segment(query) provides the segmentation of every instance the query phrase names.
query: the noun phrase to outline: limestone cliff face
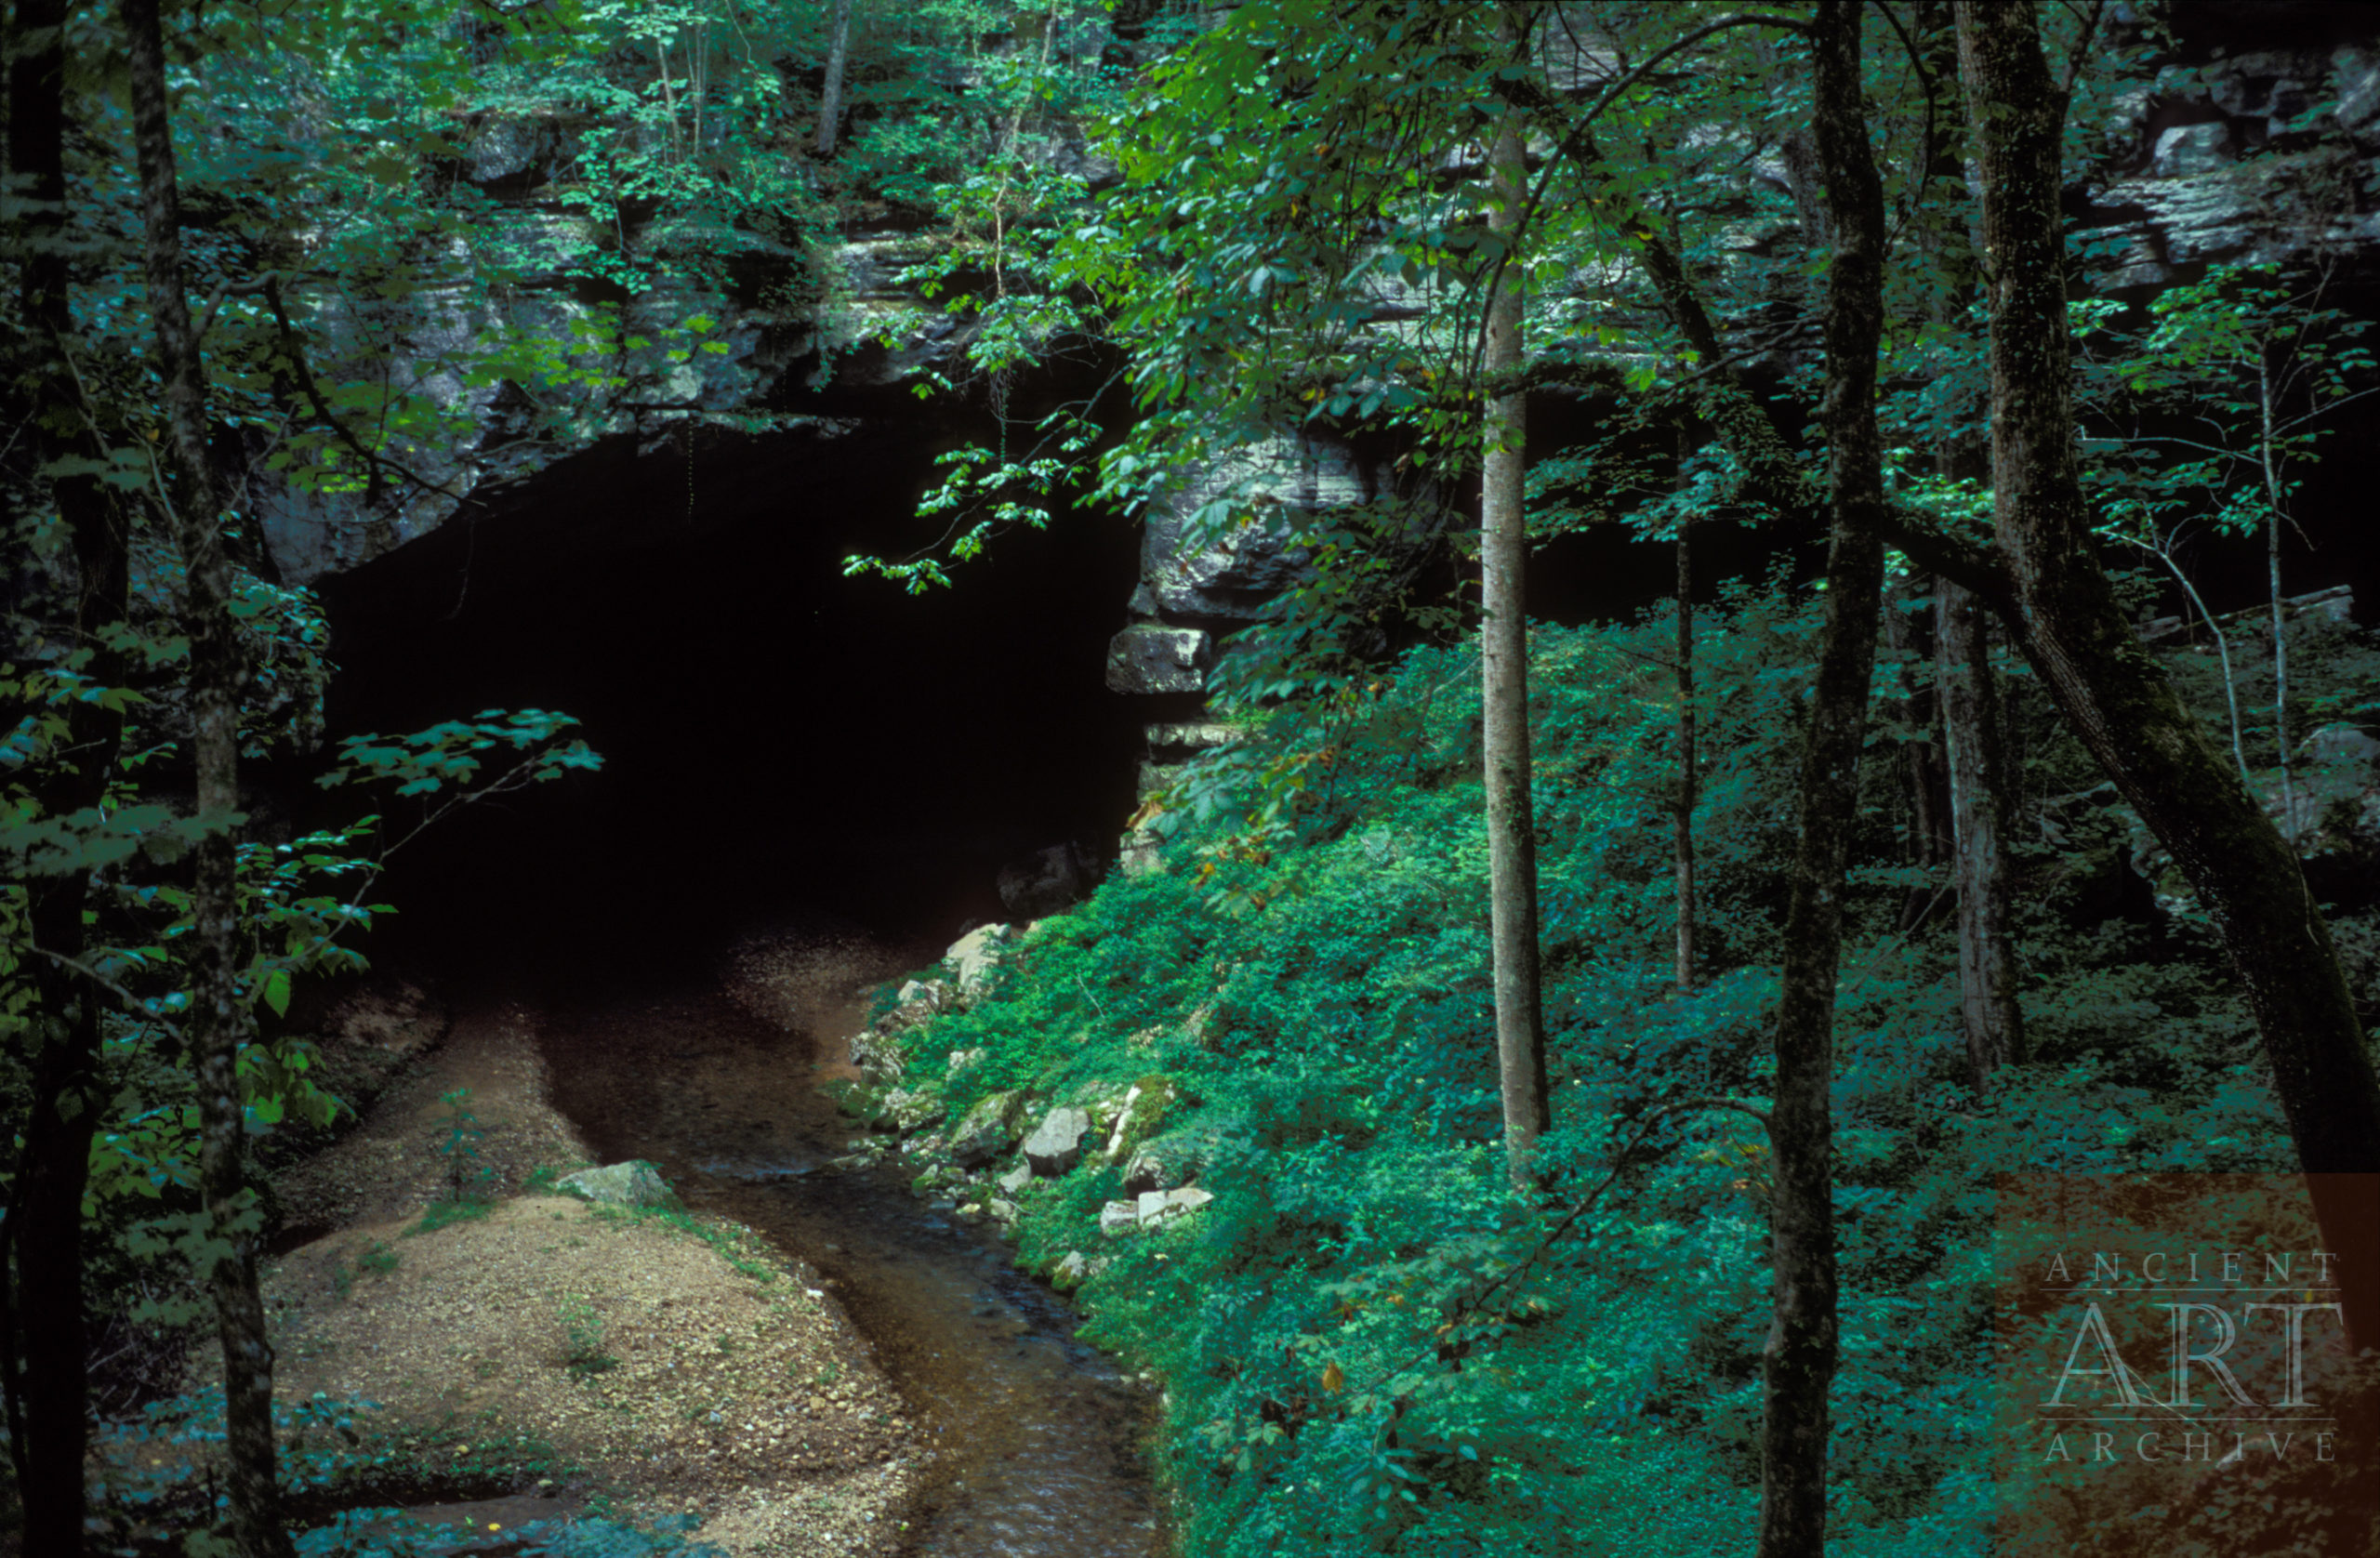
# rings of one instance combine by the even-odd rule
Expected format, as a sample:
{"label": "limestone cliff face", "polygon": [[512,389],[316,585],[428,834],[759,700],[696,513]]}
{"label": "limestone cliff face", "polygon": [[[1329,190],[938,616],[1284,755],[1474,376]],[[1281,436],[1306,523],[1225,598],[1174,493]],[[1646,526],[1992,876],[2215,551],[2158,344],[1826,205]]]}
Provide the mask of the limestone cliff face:
{"label": "limestone cliff face", "polygon": [[[456,287],[416,293],[377,310],[313,320],[320,377],[382,374],[444,408],[467,430],[449,446],[408,452],[409,467],[428,483],[392,500],[363,493],[304,493],[266,478],[254,490],[266,546],[285,581],[300,584],[348,572],[457,520],[485,519],[536,503],[538,483],[599,450],[694,461],[715,442],[788,436],[806,444],[887,412],[915,416],[906,390],[924,374],[951,367],[966,332],[894,280],[921,252],[902,233],[860,231],[813,255],[747,234],[733,234],[729,284],[654,289],[616,302],[615,350],[588,346],[586,332],[601,313],[572,262],[593,245],[583,217],[546,199],[560,171],[559,148],[513,125],[491,125],[474,145],[471,175],[503,196],[481,241],[527,269],[496,295]],[[470,382],[460,365],[472,340],[499,329],[548,345],[571,371],[618,382],[600,389]],[[800,279],[800,292],[772,283]]]}
{"label": "limestone cliff face", "polygon": [[[430,487],[402,496],[300,494],[263,479],[253,494],[271,560],[291,583],[344,574],[460,520],[475,527],[560,506],[586,522],[554,534],[555,545],[674,520],[701,523],[691,493],[723,458],[755,482],[781,453],[793,468],[842,448],[881,448],[866,434],[945,416],[911,394],[931,375],[956,376],[969,330],[898,281],[924,244],[889,222],[806,251],[743,231],[703,235],[717,284],[650,291],[618,302],[621,345],[600,362],[573,343],[599,310],[573,265],[600,238],[562,197],[574,151],[568,130],[549,121],[487,118],[471,127],[456,174],[488,198],[493,213],[477,243],[506,257],[518,279],[498,295],[413,294],[373,312],[309,322],[327,346],[319,371],[386,373],[457,413],[465,435],[415,458]],[[2367,191],[2380,152],[2380,14],[2347,6],[2200,3],[2172,7],[2181,49],[2152,83],[2100,106],[2099,156],[2069,191],[2069,211],[2118,257],[2104,286],[2135,301],[2226,262],[2329,264],[2351,308],[2380,297],[2380,218]],[[1356,506],[1402,505],[1416,542],[1455,519],[1438,495],[1398,485],[1388,451],[1337,433],[1289,430],[1202,467],[1144,518],[1142,575],[1129,603],[1081,602],[1083,612],[1126,612],[1105,670],[1114,692],[1180,698],[1204,690],[1220,635],[1247,624],[1309,568],[1298,534]],[[499,327],[550,343],[564,361],[625,380],[555,415],[552,391],[467,381],[454,365],[463,344]],[[636,458],[687,468],[687,513],[604,514],[620,462]],[[688,319],[708,320],[706,350],[687,353],[681,337]],[[2118,39],[2139,24],[2122,5],[2110,13]],[[1792,182],[1782,164],[1754,167],[1752,177]]]}
{"label": "limestone cliff face", "polygon": [[[2380,151],[2380,21],[2357,8],[2274,5],[2225,10],[2202,62],[2166,64],[2154,84],[2118,97],[2105,132],[2105,159],[2069,191],[2069,205],[2089,231],[2116,244],[2117,267],[2103,285],[2124,297],[2196,280],[2213,264],[2336,264],[2344,282],[2364,289],[2380,282],[2380,213],[2369,208],[2366,188]],[[2333,41],[2336,31],[2349,26],[2363,36]]]}
{"label": "limestone cliff face", "polygon": [[[2096,157],[2067,191],[2082,240],[2115,258],[2097,284],[2102,294],[2139,302],[2227,263],[2329,269],[2332,303],[2380,316],[2380,217],[2370,191],[2380,165],[2380,10],[2259,0],[2252,4],[2181,4],[2171,7],[2181,51],[2154,80],[2105,104]],[[1172,695],[1198,690],[1217,658],[1215,637],[1255,618],[1264,602],[1303,576],[1307,557],[1293,536],[1335,511],[1396,495],[1382,458],[1326,434],[1288,433],[1201,468],[1144,518],[1144,574],[1129,626],[1113,641],[1107,683],[1119,692]],[[1807,212],[1820,209],[1795,186],[1790,156],[1757,164],[1751,176],[1787,190]],[[1809,237],[1792,224],[1741,233],[1746,249],[1799,248]],[[1424,494],[1407,493],[1417,535],[1459,521]],[[1761,349],[1746,336],[1755,362],[1779,373],[1797,365],[1792,350]],[[2118,42],[2138,41],[2141,24],[2134,7],[2116,7],[2112,23]],[[1409,311],[1386,297],[1378,312],[1390,329]],[[1227,522],[1201,512],[1222,501],[1234,513]]]}

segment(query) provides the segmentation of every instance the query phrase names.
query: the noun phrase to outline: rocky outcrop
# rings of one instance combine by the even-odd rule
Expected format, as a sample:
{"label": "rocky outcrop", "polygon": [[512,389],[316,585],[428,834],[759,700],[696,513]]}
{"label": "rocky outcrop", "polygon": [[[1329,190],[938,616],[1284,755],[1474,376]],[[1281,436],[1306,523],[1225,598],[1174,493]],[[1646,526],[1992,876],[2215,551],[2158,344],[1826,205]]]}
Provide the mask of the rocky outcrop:
{"label": "rocky outcrop", "polygon": [[1298,436],[1238,449],[1195,468],[1179,488],[1146,511],[1144,527],[1144,573],[1138,609],[1169,621],[1254,621],[1278,593],[1311,577],[1313,563],[1300,534],[1317,517],[1365,503],[1381,494],[1380,471],[1366,467],[1343,442]]}
{"label": "rocky outcrop", "polygon": [[1205,691],[1205,674],[1214,656],[1209,634],[1204,629],[1169,626],[1156,622],[1137,622],[1118,633],[1110,642],[1105,673],[1106,686],[1113,692],[1129,694],[1197,693]]}
{"label": "rocky outcrop", "polygon": [[939,1095],[920,1089],[893,1089],[884,1096],[880,1119],[886,1128],[902,1134],[910,1134],[940,1123],[947,1117],[946,1108]]}
{"label": "rocky outcrop", "polygon": [[[901,279],[932,250],[907,225],[849,228],[838,241],[796,244],[731,222],[615,227],[576,205],[586,126],[545,112],[475,114],[452,165],[442,173],[484,196],[423,261],[431,283],[382,298],[353,291],[289,303],[317,379],[403,386],[412,421],[434,407],[435,425],[387,448],[409,475],[344,492],[302,492],[268,469],[250,471],[248,487],[272,562],[291,584],[348,571],[457,519],[499,515],[535,479],[605,444],[689,461],[712,435],[755,436],[909,408],[913,387],[957,372],[972,331]],[[593,280],[633,253],[651,269],[633,290]],[[492,338],[535,343],[536,350],[489,360],[482,349]]]}
{"label": "rocky outcrop", "polygon": [[2275,7],[2267,13],[2281,27],[2241,29],[2239,49],[2218,41],[2203,64],[2166,64],[2151,83],[2118,97],[2104,132],[2105,158],[2069,198],[2083,209],[2084,243],[2114,253],[2114,265],[2095,283],[2105,293],[2134,296],[2200,278],[2211,265],[2336,263],[2361,284],[2380,284],[2380,218],[2360,196],[2380,148],[2380,25],[2367,41],[2292,43],[2293,29]]}

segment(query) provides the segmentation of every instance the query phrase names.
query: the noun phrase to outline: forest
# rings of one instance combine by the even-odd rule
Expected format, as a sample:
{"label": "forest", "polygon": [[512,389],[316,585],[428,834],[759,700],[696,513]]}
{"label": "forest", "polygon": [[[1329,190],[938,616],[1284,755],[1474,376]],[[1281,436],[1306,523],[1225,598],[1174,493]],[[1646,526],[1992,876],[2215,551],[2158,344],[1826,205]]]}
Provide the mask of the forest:
{"label": "forest", "polygon": [[2380,423],[2380,21],[2296,0],[11,0],[6,8],[0,710],[0,1551],[51,1555],[1183,1554],[2354,1554],[2380,1551],[2380,574],[2366,461]]}

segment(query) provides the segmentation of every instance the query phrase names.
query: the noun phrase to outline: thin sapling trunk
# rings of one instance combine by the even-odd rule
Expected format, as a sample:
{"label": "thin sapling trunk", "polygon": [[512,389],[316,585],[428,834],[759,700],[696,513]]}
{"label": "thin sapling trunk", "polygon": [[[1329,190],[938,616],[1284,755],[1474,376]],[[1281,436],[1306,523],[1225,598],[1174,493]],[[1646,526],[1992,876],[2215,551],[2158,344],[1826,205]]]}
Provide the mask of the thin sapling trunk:
{"label": "thin sapling trunk", "polygon": [[[1481,504],[1483,604],[1484,776],[1488,824],[1493,978],[1500,1077],[1508,1172],[1516,1190],[1531,1182],[1530,1163],[1537,1139],[1550,1124],[1540,1000],[1539,935],[1527,698],[1527,641],[1523,587],[1526,548],[1524,434],[1526,394],[1514,390],[1488,399],[1483,418],[1484,461]],[[1493,277],[1483,369],[1491,381],[1515,376],[1522,363],[1523,277],[1517,253],[1527,186],[1521,108],[1507,98],[1490,154],[1489,229],[1501,244]],[[1525,61],[1525,24],[1519,7],[1507,3],[1500,13],[1500,42]]]}

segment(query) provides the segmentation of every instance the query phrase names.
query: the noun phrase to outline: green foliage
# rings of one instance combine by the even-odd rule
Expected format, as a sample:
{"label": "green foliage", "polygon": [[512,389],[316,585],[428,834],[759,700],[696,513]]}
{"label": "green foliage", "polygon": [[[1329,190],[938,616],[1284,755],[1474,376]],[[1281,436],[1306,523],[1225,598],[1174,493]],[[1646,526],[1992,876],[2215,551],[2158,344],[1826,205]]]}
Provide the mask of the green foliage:
{"label": "green foliage", "polygon": [[[916,1030],[910,1085],[943,1086],[956,1108],[994,1087],[1110,1099],[1162,1077],[1171,1102],[1137,1134],[1216,1197],[1190,1219],[1114,1242],[1091,1231],[1123,1166],[1096,1159],[1021,1194],[1023,1256],[1044,1270],[1075,1250],[1107,1261],[1082,1287],[1090,1336],[1167,1380],[1160,1454],[1187,1550],[1218,1554],[1726,1550],[1748,1542],[1757,1505],[1769,1147],[1754,1120],[1695,1100],[1765,1102],[1790,811],[1817,602],[1740,585],[1698,618],[1698,705],[1706,757],[1695,821],[1710,977],[1689,995],[1673,988],[1667,798],[1673,793],[1675,695],[1667,620],[1533,632],[1532,691],[1554,1129],[1542,1147],[1549,1194],[1516,1207],[1502,1189],[1473,651],[1423,647],[1360,688],[1240,710],[1249,732],[1157,799],[1170,869],[1111,881],[1009,949],[986,997]],[[1832,1544],[1847,1553],[1983,1552],[1993,1526],[1985,1455],[1993,1172],[2262,1171],[2291,1162],[2286,1128],[2260,1070],[2241,1061],[2253,1024],[2187,905],[2146,911],[2119,889],[2144,836],[2028,693],[2021,933],[2035,1061],[1975,1096],[1959,1035],[1955,943],[1946,924],[1897,932],[1907,887],[1898,743],[1884,730],[1871,742],[1840,1001],[1836,1212],[1843,1279]],[[2328,624],[2294,649],[2328,707],[2357,706],[2380,687],[2380,660],[2360,634]],[[943,1079],[942,1054],[980,1048],[984,1058]]]}
{"label": "green foliage", "polygon": [[620,1360],[604,1350],[603,1318],[584,1297],[564,1300],[559,1312],[565,1338],[563,1357],[565,1367],[575,1376],[583,1380],[616,1367]]}
{"label": "green foliage", "polygon": [[2195,518],[2224,533],[2254,533],[2285,515],[2302,479],[2293,470],[2317,456],[2328,415],[2369,391],[2358,388],[2374,370],[2373,353],[2357,343],[2369,326],[2334,308],[2320,308],[2321,278],[2302,288],[2284,282],[2277,267],[2217,267],[2203,281],[2164,290],[2149,305],[2149,325],[2087,380],[2121,408],[2175,429],[2105,441],[2094,468],[2106,495],[2109,531],[2128,540],[2162,542],[2166,550]]}
{"label": "green foliage", "polygon": [[401,1234],[402,1238],[430,1234],[454,1224],[483,1219],[496,1208],[496,1202],[478,1198],[441,1198],[427,1207],[418,1220]]}
{"label": "green foliage", "polygon": [[[342,741],[339,765],[316,780],[324,787],[366,781],[390,781],[398,797],[431,796],[444,789],[476,798],[557,777],[566,771],[599,769],[602,759],[580,741],[561,742],[561,733],[577,722],[566,716],[536,709],[510,711],[490,709],[469,721],[449,721],[401,738],[366,733]],[[469,789],[492,753],[518,758],[511,767],[477,791]]]}
{"label": "green foliage", "polygon": [[350,1296],[355,1281],[364,1274],[391,1275],[401,1264],[401,1257],[383,1241],[375,1239],[355,1254],[352,1268],[343,1262],[334,1267],[332,1279],[335,1290],[342,1301]]}
{"label": "green foliage", "polygon": [[469,1193],[483,1186],[495,1178],[493,1168],[483,1161],[478,1144],[486,1130],[468,1106],[472,1089],[462,1086],[443,1093],[438,1102],[447,1112],[445,1139],[438,1148],[445,1163],[449,1202],[461,1202],[470,1197]]}
{"label": "green foliage", "polygon": [[592,1215],[599,1222],[638,1224],[657,1222],[707,1244],[731,1268],[763,1287],[774,1283],[783,1274],[782,1269],[748,1230],[721,1224],[685,1210],[682,1207],[630,1207],[600,1203],[592,1208]]}

